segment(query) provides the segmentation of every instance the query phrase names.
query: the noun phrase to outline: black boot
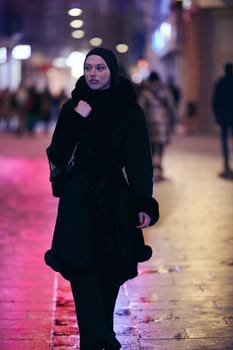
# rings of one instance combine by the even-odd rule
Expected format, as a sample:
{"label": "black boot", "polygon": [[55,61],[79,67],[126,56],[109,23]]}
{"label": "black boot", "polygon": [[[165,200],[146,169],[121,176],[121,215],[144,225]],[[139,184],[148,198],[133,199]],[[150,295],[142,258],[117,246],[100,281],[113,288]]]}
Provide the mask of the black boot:
{"label": "black boot", "polygon": [[71,286],[75,304],[80,335],[80,350],[98,350],[107,349],[118,350],[121,346],[115,337],[115,334],[108,324],[104,302],[105,293],[104,295],[99,273],[90,273],[71,281]]}

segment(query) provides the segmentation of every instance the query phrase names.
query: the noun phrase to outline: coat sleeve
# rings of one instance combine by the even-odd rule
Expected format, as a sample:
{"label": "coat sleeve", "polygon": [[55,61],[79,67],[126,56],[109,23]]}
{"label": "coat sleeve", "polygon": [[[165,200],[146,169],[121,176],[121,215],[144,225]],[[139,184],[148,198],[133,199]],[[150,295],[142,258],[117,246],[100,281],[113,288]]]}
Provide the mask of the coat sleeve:
{"label": "coat sleeve", "polygon": [[152,217],[151,224],[153,224],[159,219],[159,209],[157,201],[152,197],[153,191],[153,171],[151,151],[146,123],[143,109],[137,104],[131,116],[130,126],[128,130],[127,145],[127,153],[125,165],[125,170],[130,189],[132,194],[134,203],[137,211],[144,211]]}
{"label": "coat sleeve", "polygon": [[66,164],[71,155],[75,145],[79,140],[81,134],[83,130],[86,126],[86,120],[73,110],[71,103],[67,102],[62,107],[55,127],[50,146],[48,147],[47,151],[49,158],[54,164],[58,166],[62,166]]}

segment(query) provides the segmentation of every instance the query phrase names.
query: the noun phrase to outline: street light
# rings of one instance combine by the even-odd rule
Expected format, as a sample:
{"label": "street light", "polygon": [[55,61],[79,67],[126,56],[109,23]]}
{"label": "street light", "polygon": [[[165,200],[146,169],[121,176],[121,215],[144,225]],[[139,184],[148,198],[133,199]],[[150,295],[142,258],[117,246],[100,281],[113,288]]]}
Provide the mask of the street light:
{"label": "street light", "polygon": [[73,17],[80,16],[82,14],[82,10],[79,6],[74,4],[75,5],[72,5],[68,11],[68,14]]}
{"label": "street light", "polygon": [[103,41],[101,38],[97,37],[93,37],[93,38],[89,40],[91,41],[89,41],[91,45],[96,47],[101,45]]}
{"label": "street light", "polygon": [[120,43],[122,44],[118,44],[116,47],[116,50],[120,53],[126,53],[128,50],[128,45],[126,44]]}
{"label": "street light", "polygon": [[84,22],[83,20],[77,19],[76,20],[72,20],[70,23],[70,26],[73,28],[81,28],[83,26]]}
{"label": "street light", "polygon": [[22,60],[30,58],[31,54],[31,46],[29,45],[16,45],[12,50],[12,56],[15,60],[16,59]]}
{"label": "street light", "polygon": [[72,32],[71,35],[74,39],[80,39],[84,37],[85,33],[85,31],[81,30],[76,30]]}

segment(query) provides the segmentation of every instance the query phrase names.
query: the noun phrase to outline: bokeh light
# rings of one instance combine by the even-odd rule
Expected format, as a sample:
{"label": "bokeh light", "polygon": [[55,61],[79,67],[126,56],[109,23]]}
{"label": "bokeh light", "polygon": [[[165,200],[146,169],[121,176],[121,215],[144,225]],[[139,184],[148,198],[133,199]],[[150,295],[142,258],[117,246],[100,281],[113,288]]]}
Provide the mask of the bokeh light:
{"label": "bokeh light", "polygon": [[76,78],[77,78],[83,74],[83,66],[85,58],[85,54],[81,52],[77,51],[74,51],[70,53],[66,60],[66,64],[71,70],[71,75]]}
{"label": "bokeh light", "polygon": [[116,50],[120,53],[126,53],[127,52],[129,48],[128,49],[128,45],[124,44],[119,44],[116,46]]}
{"label": "bokeh light", "polygon": [[77,20],[74,20],[70,22],[70,26],[73,28],[79,28],[83,26],[84,21],[79,19],[75,19]]}
{"label": "bokeh light", "polygon": [[90,44],[93,46],[100,46],[102,44],[103,40],[102,39],[98,37],[93,37],[95,38],[90,39]]}
{"label": "bokeh light", "polygon": [[72,32],[71,35],[72,37],[76,39],[80,39],[84,37],[85,33],[83,30],[76,30]]}
{"label": "bokeh light", "polygon": [[12,51],[12,57],[16,59],[28,59],[31,55],[31,46],[29,45],[18,45],[14,47]]}
{"label": "bokeh light", "polygon": [[68,10],[68,14],[71,16],[75,16],[73,17],[77,16],[80,16],[82,14],[82,10],[79,8],[73,8]]}

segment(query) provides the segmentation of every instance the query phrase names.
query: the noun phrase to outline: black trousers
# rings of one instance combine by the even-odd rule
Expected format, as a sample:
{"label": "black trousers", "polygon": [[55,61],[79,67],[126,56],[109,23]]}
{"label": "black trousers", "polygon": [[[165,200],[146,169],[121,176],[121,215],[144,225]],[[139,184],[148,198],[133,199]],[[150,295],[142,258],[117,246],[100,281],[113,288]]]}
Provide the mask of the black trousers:
{"label": "black trousers", "polygon": [[77,319],[80,335],[80,349],[82,350],[115,349],[120,349],[120,344],[115,337],[113,326],[114,309],[120,286],[112,284],[101,277],[100,273],[96,272],[92,272],[78,277],[70,282],[76,309]]}
{"label": "black trousers", "polygon": [[227,172],[228,169],[230,169],[230,147],[229,143],[230,141],[229,139],[231,135],[233,139],[233,126],[221,126],[221,142],[222,152],[224,163],[224,168]]}

